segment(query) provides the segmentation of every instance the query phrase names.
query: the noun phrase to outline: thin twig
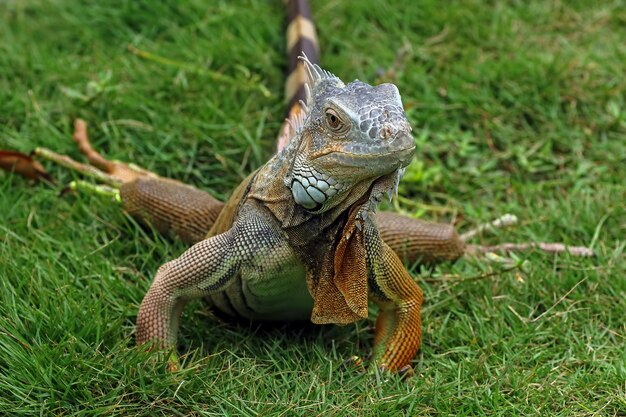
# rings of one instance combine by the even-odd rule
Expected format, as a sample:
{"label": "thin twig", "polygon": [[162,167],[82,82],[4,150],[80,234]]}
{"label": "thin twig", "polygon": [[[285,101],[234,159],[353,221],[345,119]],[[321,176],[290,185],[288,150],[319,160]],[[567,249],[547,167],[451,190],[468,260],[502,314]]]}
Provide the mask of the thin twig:
{"label": "thin twig", "polygon": [[421,280],[434,283],[441,282],[462,282],[473,281],[488,278],[515,270],[520,268],[522,264],[517,264],[507,268],[501,269],[487,273],[484,273],[468,277],[460,277],[457,275],[446,275],[436,278],[425,278]]}
{"label": "thin twig", "polygon": [[74,125],[74,129],[73,139],[78,146],[81,153],[83,153],[89,162],[91,164],[109,174],[113,173],[114,169],[113,163],[106,159],[92,148],[87,132],[87,125],[85,121],[81,119],[76,119]]}
{"label": "thin twig", "polygon": [[584,278],[578,282],[568,291],[554,304],[540,315],[533,319],[527,320],[532,323],[533,323],[539,320],[545,316],[545,315],[551,311],[558,305],[571,293],[582,283],[588,278]]}
{"label": "thin twig", "polygon": [[464,241],[467,241],[479,234],[481,234],[485,231],[489,231],[498,228],[502,228],[512,226],[518,223],[518,219],[515,215],[507,213],[503,215],[491,222],[482,224],[462,234],[460,238]]}
{"label": "thin twig", "polygon": [[245,86],[248,90],[258,90],[266,97],[271,97],[271,93],[265,85],[255,80],[240,80],[228,75],[218,72],[209,70],[200,66],[174,60],[140,49],[130,43],[127,47],[129,51],[138,57],[164,65],[182,70],[207,76],[214,80],[225,84]]}
{"label": "thin twig", "polygon": [[538,249],[550,253],[568,253],[573,256],[586,257],[593,257],[595,254],[592,249],[584,246],[571,246],[560,243],[534,242],[528,242],[524,243],[504,243],[496,245],[491,245],[487,246],[483,245],[468,245],[466,248],[466,253],[471,255],[488,253],[491,252],[505,252],[503,253],[526,251],[533,249]]}
{"label": "thin twig", "polygon": [[20,340],[19,338],[12,334],[6,331],[0,331],[0,334],[4,334],[12,338],[13,339],[25,348],[30,351],[32,351],[32,350],[31,346]]}

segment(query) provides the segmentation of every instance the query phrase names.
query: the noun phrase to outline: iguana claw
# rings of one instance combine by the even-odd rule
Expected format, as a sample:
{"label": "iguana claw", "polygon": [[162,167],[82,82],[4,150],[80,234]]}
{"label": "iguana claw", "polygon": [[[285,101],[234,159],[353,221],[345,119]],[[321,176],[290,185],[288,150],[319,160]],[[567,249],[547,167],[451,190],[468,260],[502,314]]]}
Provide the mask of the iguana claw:
{"label": "iguana claw", "polygon": [[402,378],[400,379],[404,380],[413,376],[414,375],[414,371],[411,365],[405,365],[405,366],[401,368],[398,372],[398,375]]}

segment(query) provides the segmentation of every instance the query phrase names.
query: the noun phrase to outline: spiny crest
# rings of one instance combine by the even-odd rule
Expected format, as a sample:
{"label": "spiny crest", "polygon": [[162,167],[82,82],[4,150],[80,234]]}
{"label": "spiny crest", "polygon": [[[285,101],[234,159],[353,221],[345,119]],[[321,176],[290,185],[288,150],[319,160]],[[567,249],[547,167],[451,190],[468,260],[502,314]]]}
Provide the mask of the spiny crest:
{"label": "spiny crest", "polygon": [[330,84],[333,86],[341,88],[345,86],[343,82],[335,75],[328,71],[323,69],[318,65],[311,62],[304,52],[298,58],[303,62],[305,70],[307,74],[308,80],[304,85],[305,89],[306,103],[305,108],[310,108],[313,104],[313,97],[317,89],[321,87],[324,84]]}
{"label": "spiny crest", "polygon": [[292,137],[300,133],[304,125],[306,118],[309,114],[310,108],[313,104],[313,95],[316,89],[323,83],[329,81],[334,85],[338,87],[343,87],[344,83],[335,75],[330,72],[311,62],[303,51],[302,55],[297,57],[302,61],[307,75],[308,81],[304,83],[305,95],[306,102],[302,100],[299,101],[300,109],[289,117],[287,121],[290,127],[289,135]]}
{"label": "spiny crest", "polygon": [[297,135],[301,132],[304,126],[305,120],[308,114],[308,109],[304,103],[300,100],[301,107],[300,111],[290,116],[287,120],[290,129],[289,133],[290,139]]}
{"label": "spiny crest", "polygon": [[309,80],[307,84],[314,89],[321,81],[331,79],[336,82],[338,81],[341,82],[339,78],[330,72],[321,68],[320,66],[311,62],[308,58],[304,52],[298,57],[304,64]]}

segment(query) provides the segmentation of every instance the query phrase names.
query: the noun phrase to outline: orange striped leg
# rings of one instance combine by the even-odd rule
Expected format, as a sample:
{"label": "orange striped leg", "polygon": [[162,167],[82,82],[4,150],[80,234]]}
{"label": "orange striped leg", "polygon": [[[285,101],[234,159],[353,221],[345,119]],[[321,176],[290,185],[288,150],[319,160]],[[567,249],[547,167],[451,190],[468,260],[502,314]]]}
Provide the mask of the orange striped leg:
{"label": "orange striped leg", "polygon": [[376,325],[374,344],[375,359],[378,366],[382,369],[404,373],[412,373],[410,363],[417,353],[421,343],[421,317],[422,291],[408,273],[399,258],[387,245],[383,244],[382,262],[375,268],[376,284],[384,297],[373,297],[374,301],[380,306],[380,312]]}

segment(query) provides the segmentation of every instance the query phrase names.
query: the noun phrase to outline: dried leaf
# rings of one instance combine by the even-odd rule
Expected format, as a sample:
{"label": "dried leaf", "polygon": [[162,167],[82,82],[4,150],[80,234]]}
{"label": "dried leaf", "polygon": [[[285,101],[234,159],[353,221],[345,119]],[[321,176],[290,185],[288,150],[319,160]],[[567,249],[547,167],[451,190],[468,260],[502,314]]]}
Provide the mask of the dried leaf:
{"label": "dried leaf", "polygon": [[43,179],[53,183],[52,177],[47,173],[42,165],[38,161],[34,160],[31,156],[17,152],[8,150],[0,150],[0,169],[17,173],[29,179],[38,180]]}

